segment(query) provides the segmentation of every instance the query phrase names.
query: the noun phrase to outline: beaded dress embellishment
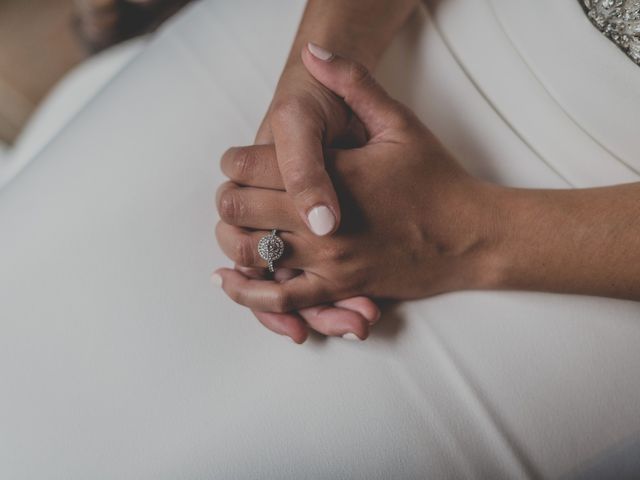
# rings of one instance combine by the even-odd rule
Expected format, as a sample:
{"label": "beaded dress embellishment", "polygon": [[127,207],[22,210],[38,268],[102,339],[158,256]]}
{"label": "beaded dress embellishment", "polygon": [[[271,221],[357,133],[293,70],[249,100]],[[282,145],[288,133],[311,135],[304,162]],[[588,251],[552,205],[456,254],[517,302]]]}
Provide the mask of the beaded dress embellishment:
{"label": "beaded dress embellishment", "polygon": [[640,0],[580,0],[580,1],[592,22],[602,33],[610,39],[632,59],[636,63],[640,66]]}

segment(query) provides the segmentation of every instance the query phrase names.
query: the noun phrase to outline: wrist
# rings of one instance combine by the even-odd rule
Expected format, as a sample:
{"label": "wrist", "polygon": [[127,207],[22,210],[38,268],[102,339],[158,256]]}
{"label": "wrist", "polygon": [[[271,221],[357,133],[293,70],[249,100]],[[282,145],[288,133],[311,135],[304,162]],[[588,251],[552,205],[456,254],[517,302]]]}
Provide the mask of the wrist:
{"label": "wrist", "polygon": [[557,253],[566,250],[564,241],[573,242],[568,236],[580,230],[578,225],[571,226],[570,206],[561,207],[553,191],[502,187],[494,184],[486,183],[483,187],[486,193],[484,197],[484,222],[486,226],[484,241],[485,245],[478,268],[476,289],[507,290],[546,290],[561,291],[560,287],[554,287],[554,283],[559,276],[570,267],[566,262],[567,258]]}
{"label": "wrist", "polygon": [[496,205],[494,247],[486,257],[485,268],[490,273],[483,278],[484,288],[521,290],[608,296],[620,298],[638,299],[638,266],[640,262],[640,237],[635,227],[638,214],[638,184],[628,184],[588,189],[534,189],[494,188],[492,204]]}
{"label": "wrist", "polygon": [[497,290],[510,288],[514,262],[514,254],[517,250],[514,233],[516,227],[518,215],[516,205],[518,190],[501,186],[487,182],[478,181],[475,185],[471,215],[468,219],[471,226],[474,250],[468,265],[468,282],[466,286],[468,290]]}
{"label": "wrist", "polygon": [[292,46],[287,65],[300,62],[300,52],[308,42],[312,42],[330,51],[363,64],[369,71],[373,71],[378,61],[398,30],[405,22],[412,12],[420,4],[419,0],[360,0],[356,2],[347,2],[343,0],[309,0]]}

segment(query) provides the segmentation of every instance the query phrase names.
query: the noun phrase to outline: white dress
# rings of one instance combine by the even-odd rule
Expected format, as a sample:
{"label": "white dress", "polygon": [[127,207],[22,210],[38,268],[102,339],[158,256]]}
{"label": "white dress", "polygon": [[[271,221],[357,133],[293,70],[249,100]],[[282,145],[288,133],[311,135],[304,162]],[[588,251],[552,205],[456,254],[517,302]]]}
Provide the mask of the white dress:
{"label": "white dress", "polygon": [[[193,4],[173,21],[35,155],[0,168],[0,424],[0,479],[396,479],[639,478],[640,466],[640,303],[599,298],[518,292],[461,292],[401,305],[386,314],[365,343],[314,336],[301,347],[265,330],[247,310],[234,304],[208,282],[213,267],[229,264],[214,242],[214,190],[222,180],[217,161],[227,146],[249,144],[270,100],[304,5],[302,0],[260,2],[207,0]],[[565,188],[632,182],[640,180],[640,69],[592,26],[576,0],[441,0],[415,16],[387,53],[377,75],[395,96],[409,104],[473,174],[511,186]]]}

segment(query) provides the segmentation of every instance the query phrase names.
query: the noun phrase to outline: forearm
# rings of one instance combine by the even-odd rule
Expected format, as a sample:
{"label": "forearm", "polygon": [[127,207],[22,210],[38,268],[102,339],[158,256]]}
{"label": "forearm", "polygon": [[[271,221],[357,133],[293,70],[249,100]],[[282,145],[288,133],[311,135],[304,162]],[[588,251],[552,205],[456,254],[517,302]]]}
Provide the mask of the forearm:
{"label": "forearm", "polygon": [[370,69],[374,68],[382,54],[396,33],[419,3],[419,0],[309,0],[292,48],[288,64],[299,63],[300,51],[307,42],[313,42],[331,51],[348,57],[362,63]]}
{"label": "forearm", "polygon": [[501,189],[498,198],[500,223],[507,228],[499,228],[501,241],[496,244],[496,253],[493,257],[499,273],[496,277],[501,288],[595,295],[640,300],[640,183],[601,188],[568,190],[537,190]]}

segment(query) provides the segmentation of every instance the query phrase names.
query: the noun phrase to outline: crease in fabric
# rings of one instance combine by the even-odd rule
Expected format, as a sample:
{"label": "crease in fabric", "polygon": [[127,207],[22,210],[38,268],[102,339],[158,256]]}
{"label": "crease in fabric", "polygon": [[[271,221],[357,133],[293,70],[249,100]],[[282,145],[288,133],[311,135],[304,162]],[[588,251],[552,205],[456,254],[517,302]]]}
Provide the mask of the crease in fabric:
{"label": "crease in fabric", "polygon": [[[500,28],[512,48],[532,75],[548,95],[568,119],[581,131],[603,150],[627,169],[631,173],[640,176],[640,172],[605,145],[583,126],[569,111],[563,104],[551,91],[547,85],[537,73],[522,51],[513,40],[496,8],[493,0],[487,0],[488,5]],[[576,6],[579,6],[576,1]]]}

